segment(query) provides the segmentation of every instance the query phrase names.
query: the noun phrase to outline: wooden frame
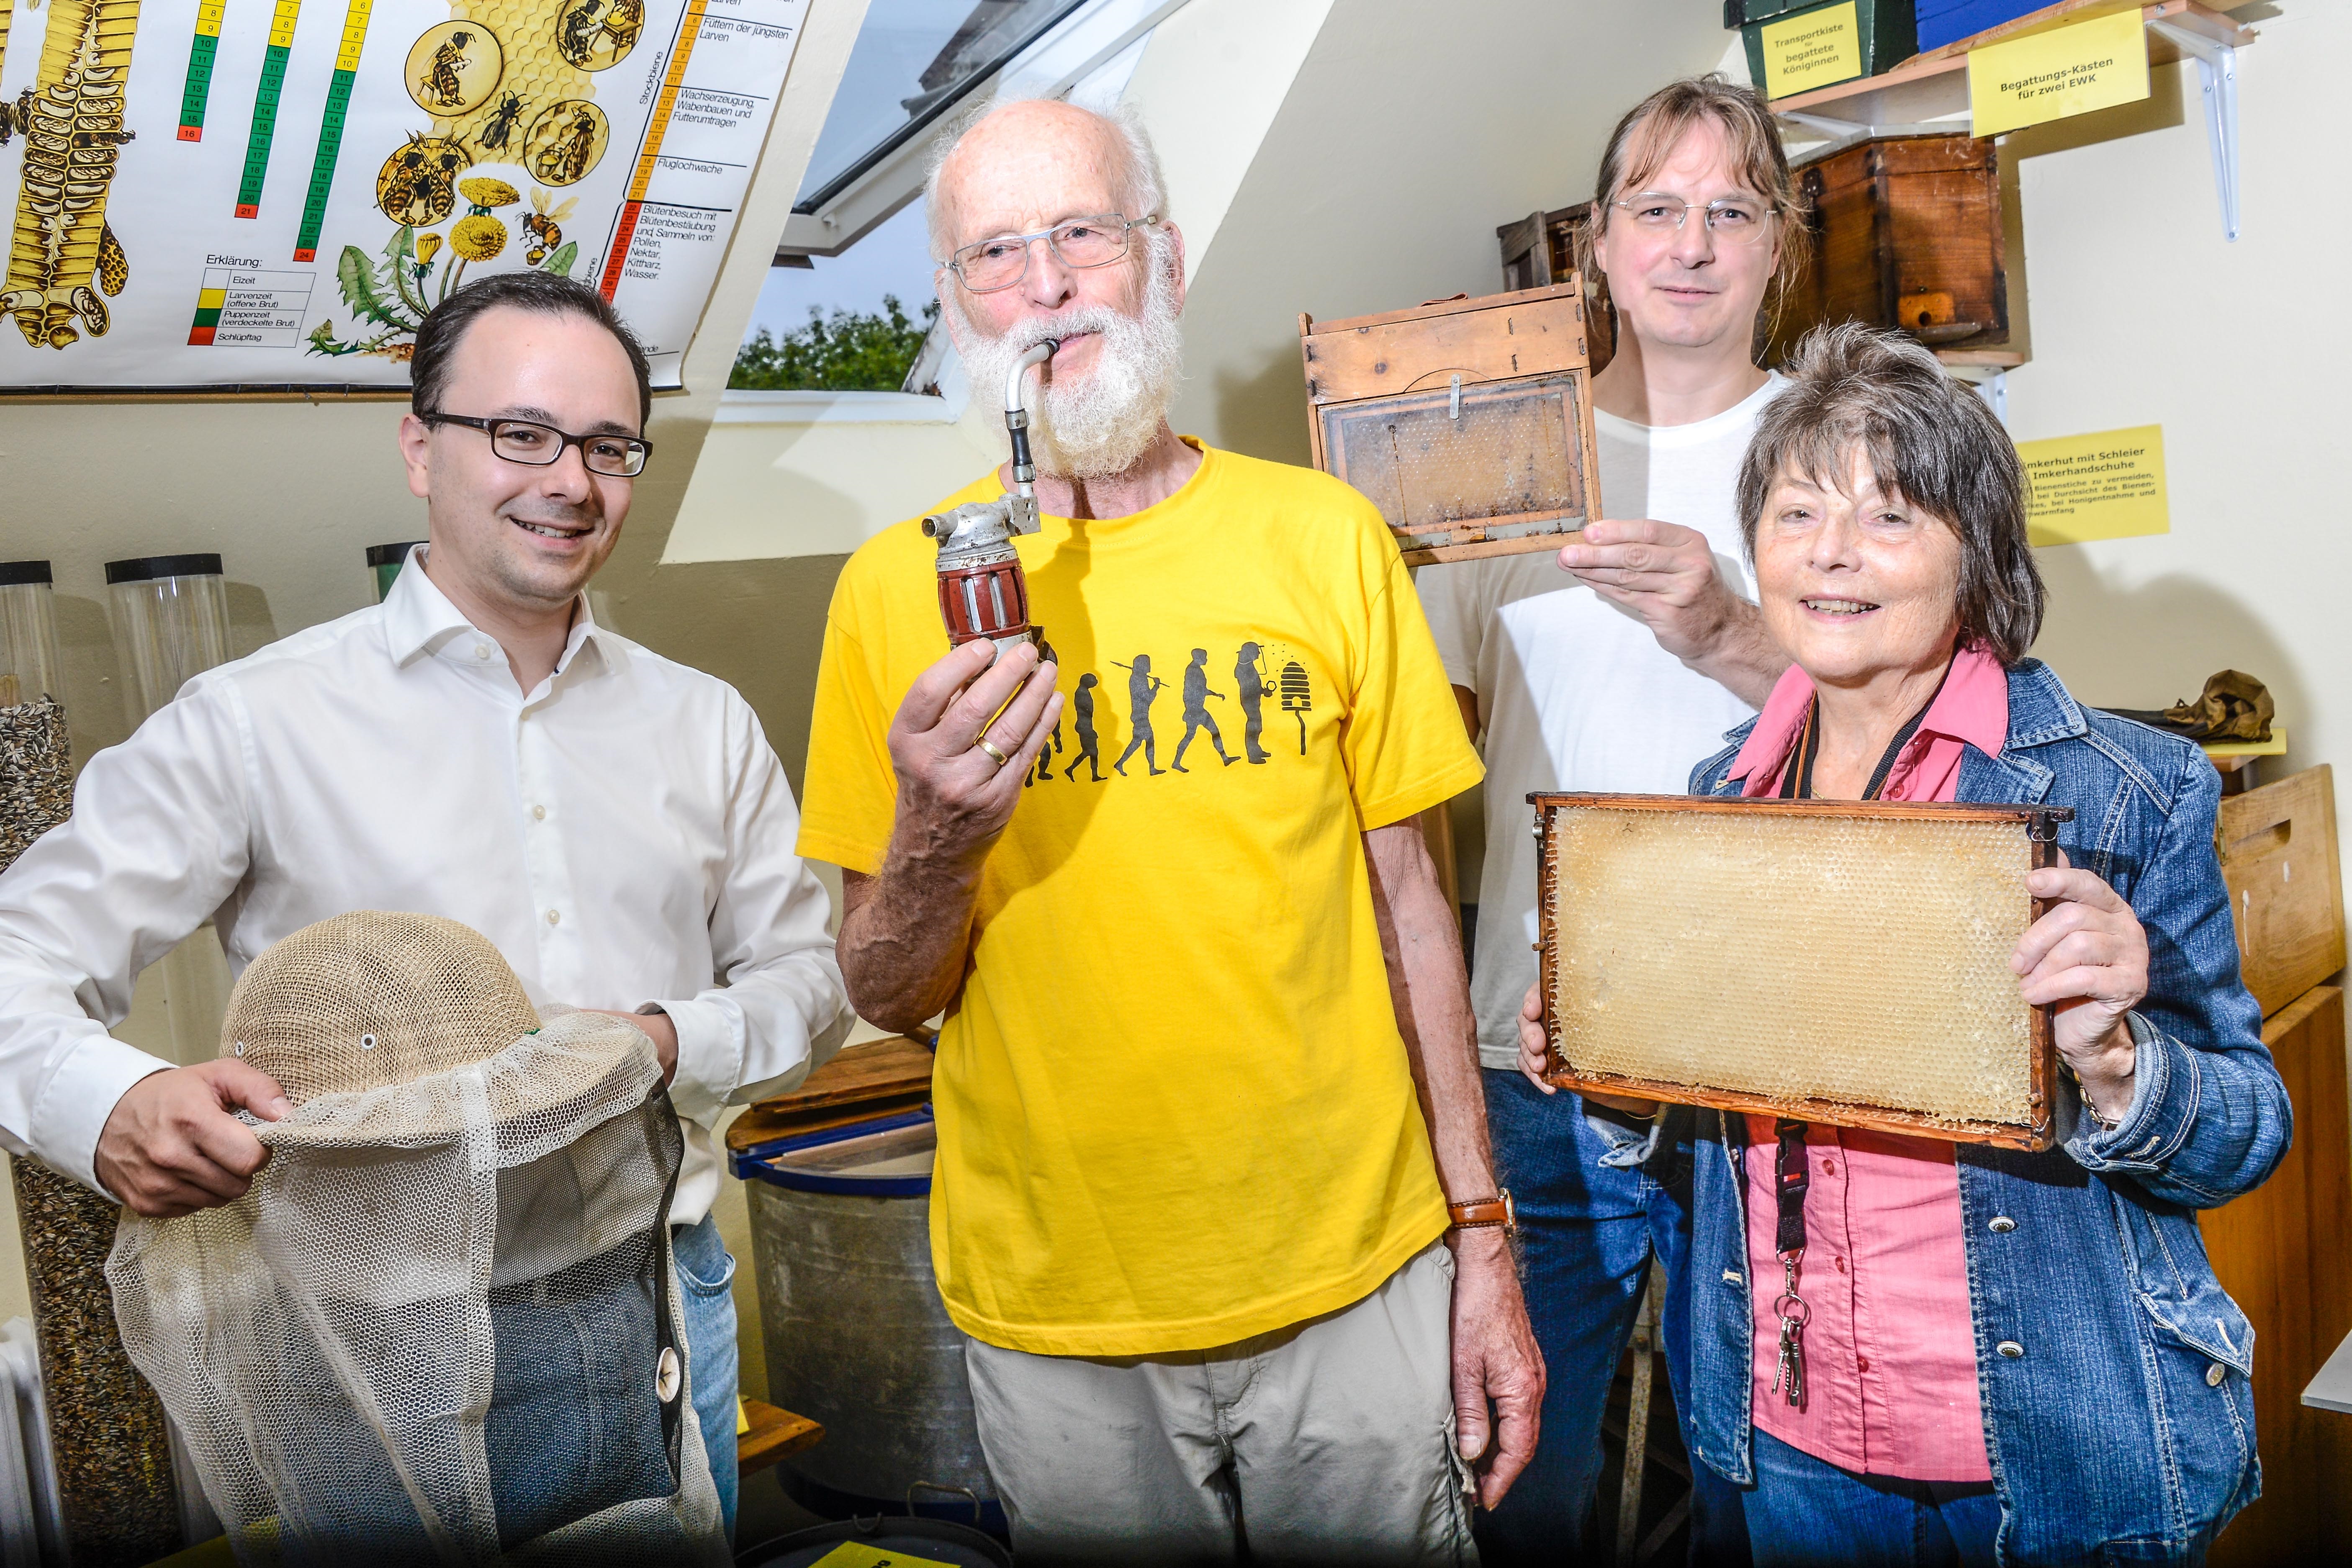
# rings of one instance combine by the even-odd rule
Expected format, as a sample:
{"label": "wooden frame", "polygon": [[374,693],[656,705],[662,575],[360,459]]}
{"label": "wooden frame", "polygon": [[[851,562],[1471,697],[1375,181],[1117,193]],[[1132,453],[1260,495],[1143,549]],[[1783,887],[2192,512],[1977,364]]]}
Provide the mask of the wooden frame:
{"label": "wooden frame", "polygon": [[1440,524],[1412,524],[1394,504],[1382,508],[1408,565],[1554,550],[1572,541],[1576,529],[1549,526],[1601,516],[1582,283],[1572,272],[1563,282],[1500,295],[1433,301],[1414,309],[1320,322],[1304,312],[1298,319],[1308,403],[1310,448],[1317,467],[1345,480],[1350,478],[1345,440],[1334,450],[1333,433],[1350,422],[1391,411],[1406,419],[1448,410],[1456,417],[1465,403],[1486,406],[1559,397],[1559,452],[1575,466],[1570,503],[1445,517]]}
{"label": "wooden frame", "polygon": [[[1559,976],[1549,931],[1538,944],[1538,984],[1552,1083],[1573,1089],[1864,1128],[1881,1131],[2042,1152],[2053,1143],[2052,1105],[2056,1067],[2050,1006],[2030,1008],[2028,1123],[1945,1121],[1899,1108],[1814,1099],[1776,1100],[1761,1095],[1611,1074],[1578,1072],[1561,1052],[1561,1025],[1552,1004]],[[2056,865],[2056,824],[2073,818],[2071,807],[1538,792],[1525,797],[1535,809],[1538,846],[1538,907],[1548,927],[1556,887],[1549,843],[1554,816],[1559,809],[1599,808],[1617,810],[2020,824],[2027,832],[2032,869]],[[2051,907],[2050,900],[2032,900],[2032,918],[2038,920]]]}

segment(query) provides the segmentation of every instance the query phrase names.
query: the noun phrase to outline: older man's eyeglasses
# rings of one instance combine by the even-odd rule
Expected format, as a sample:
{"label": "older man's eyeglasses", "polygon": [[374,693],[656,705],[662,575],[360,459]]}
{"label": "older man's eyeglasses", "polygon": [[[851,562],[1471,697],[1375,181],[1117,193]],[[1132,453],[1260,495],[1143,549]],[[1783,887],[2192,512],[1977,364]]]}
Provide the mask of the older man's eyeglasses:
{"label": "older man's eyeglasses", "polygon": [[636,477],[644,470],[653,447],[643,438],[604,433],[572,435],[539,423],[514,418],[467,416],[436,411],[420,416],[428,425],[453,424],[486,432],[496,455],[509,461],[532,466],[549,466],[559,461],[567,447],[578,447],[587,471],[607,477]]}
{"label": "older man's eyeglasses", "polygon": [[1668,193],[1648,192],[1614,201],[1612,205],[1624,211],[1636,231],[1660,237],[1681,232],[1690,211],[1703,210],[1707,231],[1714,238],[1734,244],[1752,244],[1766,231],[1777,210],[1764,202],[1747,198],[1726,198],[1705,204],[1686,203]]}
{"label": "older man's eyeglasses", "polygon": [[1116,213],[1069,218],[1045,230],[997,237],[957,249],[946,264],[969,292],[993,292],[1017,284],[1026,276],[1033,243],[1043,238],[1064,266],[1074,268],[1097,268],[1118,260],[1129,252],[1134,229],[1157,226],[1160,220],[1155,213],[1132,221]]}

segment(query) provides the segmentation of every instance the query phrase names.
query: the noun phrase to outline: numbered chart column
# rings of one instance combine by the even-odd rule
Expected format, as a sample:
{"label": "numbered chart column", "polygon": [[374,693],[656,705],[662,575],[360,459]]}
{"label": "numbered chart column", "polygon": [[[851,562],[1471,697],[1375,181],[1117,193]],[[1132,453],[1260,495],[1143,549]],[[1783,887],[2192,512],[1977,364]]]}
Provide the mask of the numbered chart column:
{"label": "numbered chart column", "polygon": [[236,212],[237,218],[257,218],[290,48],[301,5],[301,0],[277,0],[256,100]]}
{"label": "numbered chart column", "polygon": [[180,141],[200,142],[226,0],[200,0],[184,87],[177,135]]}
{"label": "numbered chart column", "polygon": [[352,90],[371,14],[371,0],[349,0],[335,69],[331,79],[293,258],[298,263],[314,260],[334,174]]}

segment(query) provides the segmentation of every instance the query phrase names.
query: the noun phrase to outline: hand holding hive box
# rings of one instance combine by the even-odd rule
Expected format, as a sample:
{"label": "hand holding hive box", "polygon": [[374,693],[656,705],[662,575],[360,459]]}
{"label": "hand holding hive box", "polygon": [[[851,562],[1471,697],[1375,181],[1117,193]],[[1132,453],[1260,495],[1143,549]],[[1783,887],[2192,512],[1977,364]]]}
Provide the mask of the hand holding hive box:
{"label": "hand holding hive box", "polygon": [[2027,872],[2056,863],[2055,825],[2073,815],[2060,807],[1534,793],[1538,842],[1539,984],[1552,1081],[1571,1089],[2030,1150],[2051,1146],[2054,1057],[2051,1008],[2027,1005],[2009,962],[2021,936],[2051,906],[2026,892]]}
{"label": "hand holding hive box", "polygon": [[1413,310],[1318,323],[1307,314],[1299,317],[1315,465],[1356,488],[1380,508],[1411,564],[1559,550],[1601,511],[1581,282],[1573,273],[1564,283],[1503,295],[1432,302]]}

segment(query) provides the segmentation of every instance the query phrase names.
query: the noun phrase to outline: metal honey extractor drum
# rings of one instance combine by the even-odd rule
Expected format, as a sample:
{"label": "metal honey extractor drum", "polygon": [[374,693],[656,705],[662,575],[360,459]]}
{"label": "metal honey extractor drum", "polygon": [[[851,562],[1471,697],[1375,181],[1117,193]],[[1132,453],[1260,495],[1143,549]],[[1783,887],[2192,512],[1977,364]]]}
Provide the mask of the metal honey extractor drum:
{"label": "metal honey extractor drum", "polygon": [[[963,1337],[948,1318],[931,1268],[928,1206],[936,1137],[927,1105],[928,1053],[909,1041],[854,1047],[817,1071],[795,1095],[758,1107],[737,1125],[749,1136],[730,1135],[735,1173],[745,1179],[771,1400],[824,1424],[823,1441],[782,1461],[785,1489],[812,1510],[835,1518],[906,1507],[911,1488],[919,1512],[971,1521],[976,1506],[987,1526],[1003,1529],[976,1433],[963,1360]],[[923,1075],[883,1081],[893,1056],[919,1058]],[[833,1104],[793,1105],[812,1094]]]}

